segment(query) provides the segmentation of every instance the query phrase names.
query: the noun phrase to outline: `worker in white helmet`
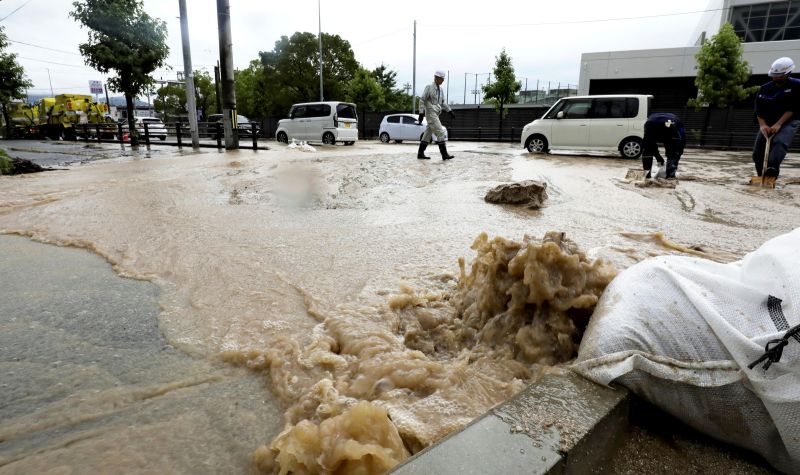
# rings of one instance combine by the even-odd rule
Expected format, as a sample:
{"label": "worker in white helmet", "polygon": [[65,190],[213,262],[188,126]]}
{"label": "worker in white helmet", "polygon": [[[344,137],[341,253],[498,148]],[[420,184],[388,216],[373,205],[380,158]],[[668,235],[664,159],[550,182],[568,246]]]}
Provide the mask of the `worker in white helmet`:
{"label": "worker in white helmet", "polygon": [[[757,135],[753,151],[753,159],[758,176],[776,177],[779,175],[780,166],[786,155],[787,151],[800,124],[800,80],[789,77],[795,67],[794,63],[791,58],[783,57],[774,61],[768,73],[772,80],[761,87],[756,97],[755,110],[760,129]],[[766,170],[762,171],[767,137],[772,139]]]}
{"label": "worker in white helmet", "polygon": [[439,117],[443,109],[447,112],[454,118],[455,114],[447,104],[443,92],[440,87],[445,78],[445,73],[439,69],[434,75],[434,82],[426,86],[422,95],[421,100],[419,122],[421,123],[424,115],[427,119],[427,125],[422,137],[419,147],[417,159],[429,159],[430,157],[424,155],[424,152],[432,138],[432,134],[436,136],[438,146],[443,160],[448,160],[454,157],[448,153],[446,146],[447,138],[447,131],[442,125]]}

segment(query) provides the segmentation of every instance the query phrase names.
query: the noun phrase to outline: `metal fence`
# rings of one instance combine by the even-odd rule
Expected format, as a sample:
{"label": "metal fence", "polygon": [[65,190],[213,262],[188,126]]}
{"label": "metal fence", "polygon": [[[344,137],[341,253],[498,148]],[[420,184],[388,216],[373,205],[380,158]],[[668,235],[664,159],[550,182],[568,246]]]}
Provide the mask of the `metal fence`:
{"label": "metal fence", "polygon": [[[131,144],[128,124],[101,124],[75,124],[58,132],[58,137],[65,140],[89,142]],[[179,122],[153,125],[144,122],[142,128],[137,128],[140,144],[148,147],[152,144],[183,147],[192,145],[192,140],[188,124]],[[225,148],[225,138],[223,124],[220,122],[198,123],[198,133],[201,141],[198,146],[208,148]],[[263,138],[263,129],[255,121],[238,128],[239,138],[239,148],[246,148],[256,150],[266,150],[267,146],[259,145],[259,138]],[[46,131],[37,127],[30,127],[24,131],[20,130],[21,135],[30,138],[38,138],[48,135]]]}

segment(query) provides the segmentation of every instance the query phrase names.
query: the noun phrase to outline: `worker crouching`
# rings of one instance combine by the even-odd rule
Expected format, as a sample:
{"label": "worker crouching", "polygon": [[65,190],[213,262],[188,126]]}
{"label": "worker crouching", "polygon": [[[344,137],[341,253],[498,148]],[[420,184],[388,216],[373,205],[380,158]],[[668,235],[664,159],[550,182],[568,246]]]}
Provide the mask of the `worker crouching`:
{"label": "worker crouching", "polygon": [[663,142],[666,158],[665,179],[675,179],[679,161],[684,150],[686,141],[684,124],[680,118],[674,114],[668,113],[653,113],[648,118],[644,126],[642,164],[644,169],[647,173],[645,178],[650,178],[654,156],[660,165],[664,165],[664,160],[659,153],[658,144]]}

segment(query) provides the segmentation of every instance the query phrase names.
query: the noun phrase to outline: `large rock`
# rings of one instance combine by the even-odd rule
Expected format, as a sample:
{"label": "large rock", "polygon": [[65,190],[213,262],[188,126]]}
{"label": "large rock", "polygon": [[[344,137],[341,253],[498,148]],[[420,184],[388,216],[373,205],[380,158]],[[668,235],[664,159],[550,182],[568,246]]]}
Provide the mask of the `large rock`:
{"label": "large rock", "polygon": [[485,199],[486,202],[500,204],[509,204],[524,205],[530,208],[539,209],[548,196],[546,191],[547,183],[531,180],[526,180],[521,182],[500,185],[487,192]]}

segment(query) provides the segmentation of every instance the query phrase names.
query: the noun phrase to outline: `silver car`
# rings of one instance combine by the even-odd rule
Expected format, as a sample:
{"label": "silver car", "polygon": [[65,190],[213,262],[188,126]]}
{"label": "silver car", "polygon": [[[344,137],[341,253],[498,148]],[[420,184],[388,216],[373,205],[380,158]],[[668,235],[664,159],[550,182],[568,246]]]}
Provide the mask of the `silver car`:
{"label": "silver car", "polygon": [[424,117],[422,123],[417,120],[418,116],[411,114],[391,114],[384,117],[380,125],[379,132],[379,138],[382,143],[388,143],[393,140],[397,143],[400,143],[404,140],[410,140],[417,141],[421,140],[424,131],[427,124]]}

